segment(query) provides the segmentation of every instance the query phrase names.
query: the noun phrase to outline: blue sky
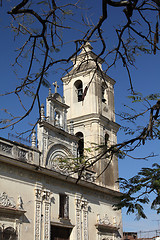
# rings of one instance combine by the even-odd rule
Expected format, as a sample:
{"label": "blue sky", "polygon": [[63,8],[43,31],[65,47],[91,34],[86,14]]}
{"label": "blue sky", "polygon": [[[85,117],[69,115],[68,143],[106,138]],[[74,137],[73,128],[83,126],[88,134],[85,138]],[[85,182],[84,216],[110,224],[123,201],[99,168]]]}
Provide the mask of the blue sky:
{"label": "blue sky", "polygon": [[[13,41],[13,34],[7,27],[9,23],[8,17],[6,13],[7,9],[7,5],[4,4],[3,8],[0,9],[0,28],[1,34],[0,55],[1,77],[1,91],[3,92],[14,89],[18,82],[16,75],[13,73],[11,65],[14,61],[16,54],[14,51],[22,41],[20,40]],[[131,73],[134,87],[136,91],[144,94],[144,96],[153,93],[159,93],[159,81],[160,77],[159,70],[160,56],[158,52],[157,55],[138,55],[136,61],[136,68],[131,68]],[[127,96],[131,93],[127,90],[130,88],[127,72],[120,62],[111,69],[107,74],[116,80],[115,91],[115,105],[117,113],[124,111],[124,104],[129,103]],[[135,221],[135,215],[126,216],[125,211],[123,211],[123,223],[124,231],[154,230],[158,228],[158,222],[154,221],[159,219],[159,216],[153,211],[149,211],[147,208],[148,215],[148,219],[146,220]],[[142,166],[151,166],[154,161],[159,161],[159,157],[148,161],[140,160],[125,159],[119,161],[119,173],[121,177],[125,177],[127,178],[133,176]],[[111,48],[111,44],[115,45],[114,36],[112,25],[115,24],[119,24],[120,21],[124,22],[124,17],[120,11],[109,8],[109,15],[108,20],[104,25],[104,30],[106,34],[104,34],[107,44],[107,48]],[[101,7],[98,0],[93,0],[91,6],[91,1],[83,1],[82,10],[78,10],[74,18],[78,21],[79,20],[77,16],[83,11],[87,17],[94,19],[94,23],[101,14]],[[133,156],[140,156],[142,157],[148,155],[153,152],[160,154],[159,141],[154,141],[139,149],[133,153]],[[15,96],[11,97],[1,97],[1,108],[9,108],[10,112],[14,109],[14,113],[19,113],[19,104],[17,99]],[[34,122],[37,117],[36,113],[37,111],[37,105],[35,105],[34,112],[35,113],[28,116],[23,123],[14,128],[13,132],[18,131],[22,131],[26,125]],[[60,82],[61,72],[57,74],[53,68],[47,79],[50,83],[57,80],[60,86],[60,92],[62,92],[62,83]],[[66,44],[55,57],[56,59],[60,54],[64,57],[69,56],[71,49],[72,51],[73,44]],[[82,33],[77,31],[75,35],[64,33],[65,41],[70,41],[82,36]],[[43,87],[40,92],[41,100],[45,105],[45,99],[49,90]],[[1,136],[7,138],[9,132],[12,133],[12,129],[7,129],[5,130],[1,130]],[[101,49],[101,45],[93,43],[94,51],[97,52]],[[118,135],[118,141],[124,141],[124,134],[120,131]],[[27,68],[27,63],[22,70],[17,68],[22,76]],[[73,22],[68,19],[68,23],[71,23],[73,27],[77,27],[77,22]],[[84,3],[88,6],[93,7],[92,11],[86,10]],[[147,120],[145,118],[141,118],[141,125]],[[78,25],[81,30],[85,31],[84,26]],[[30,104],[28,98],[24,99],[26,104]],[[117,123],[122,124],[120,120],[117,116]],[[142,111],[144,108],[142,105]]]}

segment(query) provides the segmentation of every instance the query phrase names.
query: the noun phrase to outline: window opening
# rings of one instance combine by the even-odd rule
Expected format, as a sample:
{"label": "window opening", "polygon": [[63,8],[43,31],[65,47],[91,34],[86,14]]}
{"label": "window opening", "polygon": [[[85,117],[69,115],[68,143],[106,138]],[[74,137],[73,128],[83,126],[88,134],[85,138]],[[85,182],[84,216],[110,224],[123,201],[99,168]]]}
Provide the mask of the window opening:
{"label": "window opening", "polygon": [[105,144],[107,147],[109,139],[109,134],[107,132],[105,135]]}
{"label": "window opening", "polygon": [[107,84],[104,82],[103,82],[101,87],[102,101],[103,102],[105,103],[106,101],[105,95],[105,91],[107,87]]}
{"label": "window opening", "polygon": [[82,101],[83,91],[83,85],[81,80],[77,80],[75,83],[76,90],[77,96],[77,98],[78,102]]}
{"label": "window opening", "polygon": [[83,157],[84,155],[84,137],[82,132],[78,132],[77,134],[76,132],[76,136],[79,138],[77,152],[77,157]]}
{"label": "window opening", "polygon": [[102,87],[102,102],[104,102],[105,104],[106,100],[104,96],[105,90],[103,86]]}
{"label": "window opening", "polygon": [[53,226],[51,224],[51,240],[69,240],[70,235],[72,230],[73,229],[65,227]]}
{"label": "window opening", "polygon": [[11,227],[7,227],[7,229],[6,227],[3,231],[0,227],[0,240],[17,240],[17,235],[15,229]]}
{"label": "window opening", "polygon": [[61,218],[68,219],[69,217],[69,197],[65,194],[59,194],[59,217]]}

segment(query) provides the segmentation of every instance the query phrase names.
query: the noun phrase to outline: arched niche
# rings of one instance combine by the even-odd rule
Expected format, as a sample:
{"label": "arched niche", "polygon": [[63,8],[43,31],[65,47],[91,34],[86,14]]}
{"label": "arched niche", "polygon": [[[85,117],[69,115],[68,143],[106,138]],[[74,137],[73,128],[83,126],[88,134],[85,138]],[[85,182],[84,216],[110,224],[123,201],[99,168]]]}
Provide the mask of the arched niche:
{"label": "arched niche", "polygon": [[54,122],[55,126],[62,126],[62,114],[59,110],[55,109],[54,114]]}
{"label": "arched niche", "polygon": [[81,80],[77,80],[74,84],[74,88],[75,92],[74,93],[74,97],[75,101],[80,102],[82,101],[83,91],[83,84]]}
{"label": "arched niche", "polygon": [[75,135],[79,138],[78,142],[77,153],[77,157],[83,157],[84,155],[84,136],[82,132],[77,132]]}

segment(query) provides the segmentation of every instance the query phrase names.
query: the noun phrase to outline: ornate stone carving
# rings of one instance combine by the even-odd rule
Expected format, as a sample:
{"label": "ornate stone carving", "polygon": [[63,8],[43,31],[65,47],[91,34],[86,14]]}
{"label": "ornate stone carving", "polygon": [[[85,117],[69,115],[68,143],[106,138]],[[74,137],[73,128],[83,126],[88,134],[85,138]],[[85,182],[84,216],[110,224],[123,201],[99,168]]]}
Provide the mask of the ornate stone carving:
{"label": "ornate stone carving", "polygon": [[[42,186],[37,184],[35,188],[35,240],[41,240],[41,236],[42,237],[43,240],[49,240],[50,238],[50,211],[51,197],[51,193],[50,191],[46,189],[42,189]],[[41,229],[42,225],[41,222],[43,221],[43,232],[42,229]],[[43,234],[43,236],[40,235],[42,234],[41,232],[42,230]],[[43,213],[42,210],[42,208],[43,209]],[[42,207],[43,204],[43,208]],[[43,219],[42,218],[43,216]]]}
{"label": "ornate stone carving", "polygon": [[86,171],[84,171],[84,175],[83,173],[82,179],[87,181],[90,182],[95,182],[96,176],[96,174],[92,172]]}
{"label": "ornate stone carving", "polygon": [[23,160],[27,160],[26,153],[27,155],[27,151],[21,150],[23,149],[18,149],[18,158]]}
{"label": "ornate stone carving", "polygon": [[33,162],[33,153],[31,152],[29,152],[28,159],[29,162]]}
{"label": "ornate stone carving", "polygon": [[18,196],[17,204],[17,208],[21,210],[23,210],[23,202],[21,196]]}
{"label": "ornate stone carving", "polygon": [[82,201],[83,215],[83,234],[84,238],[82,239],[87,240],[88,240],[88,201],[84,199]]}
{"label": "ornate stone carving", "polygon": [[100,216],[100,214],[97,214],[97,223],[100,224],[108,225],[112,225],[111,222],[110,222],[107,214],[105,214],[104,218],[101,219]]}
{"label": "ornate stone carving", "polygon": [[12,154],[12,146],[9,145],[4,143],[1,143],[0,146],[0,150],[5,151],[7,153]]}
{"label": "ornate stone carving", "polygon": [[81,224],[81,220],[82,216],[80,215],[82,215],[81,208],[81,196],[77,194],[75,197],[76,207],[76,221],[77,235],[77,240],[81,240],[82,233],[81,230],[82,232],[81,228],[82,230]]}
{"label": "ornate stone carving", "polygon": [[38,185],[40,186],[36,185],[35,190],[35,234],[34,239],[36,240],[40,240],[41,238],[41,224],[42,208],[42,186]]}
{"label": "ornate stone carving", "polygon": [[47,140],[44,136],[43,143],[44,154],[47,150]]}
{"label": "ornate stone carving", "polygon": [[9,198],[7,194],[4,192],[0,194],[0,206],[14,208],[16,208],[16,205],[13,198]]}
{"label": "ornate stone carving", "polygon": [[50,238],[50,203],[45,203],[45,208],[44,223],[44,240],[49,240]]}
{"label": "ornate stone carving", "polygon": [[88,240],[88,201],[81,197],[83,196],[76,194],[75,198],[76,204],[76,219],[77,235],[77,240],[81,240],[82,238],[82,236],[84,240]]}
{"label": "ornate stone carving", "polygon": [[42,189],[35,189],[35,192],[36,200],[43,201],[41,200],[42,196]]}
{"label": "ornate stone carving", "polygon": [[44,202],[44,235],[43,239],[45,240],[49,240],[50,238],[50,210],[51,194],[49,190],[45,189],[43,192]]}
{"label": "ornate stone carving", "polygon": [[69,174],[68,164],[63,160],[70,161],[67,158],[67,157],[63,152],[59,153],[58,151],[58,153],[54,155],[54,157],[50,160],[49,164],[49,168],[50,168],[58,172],[62,173],[66,175],[70,175]]}

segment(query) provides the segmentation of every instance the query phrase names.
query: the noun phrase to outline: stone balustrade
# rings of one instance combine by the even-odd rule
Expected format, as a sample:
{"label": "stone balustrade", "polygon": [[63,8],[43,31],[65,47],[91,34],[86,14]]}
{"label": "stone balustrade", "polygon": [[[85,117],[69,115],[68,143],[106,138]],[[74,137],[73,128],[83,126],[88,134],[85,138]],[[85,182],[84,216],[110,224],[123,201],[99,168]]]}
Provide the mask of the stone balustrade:
{"label": "stone balustrade", "polygon": [[1,138],[0,139],[0,155],[3,156],[15,159],[16,160],[17,160],[33,164],[38,164],[39,162],[39,151],[37,149],[20,144],[16,142],[12,142],[12,141]]}

